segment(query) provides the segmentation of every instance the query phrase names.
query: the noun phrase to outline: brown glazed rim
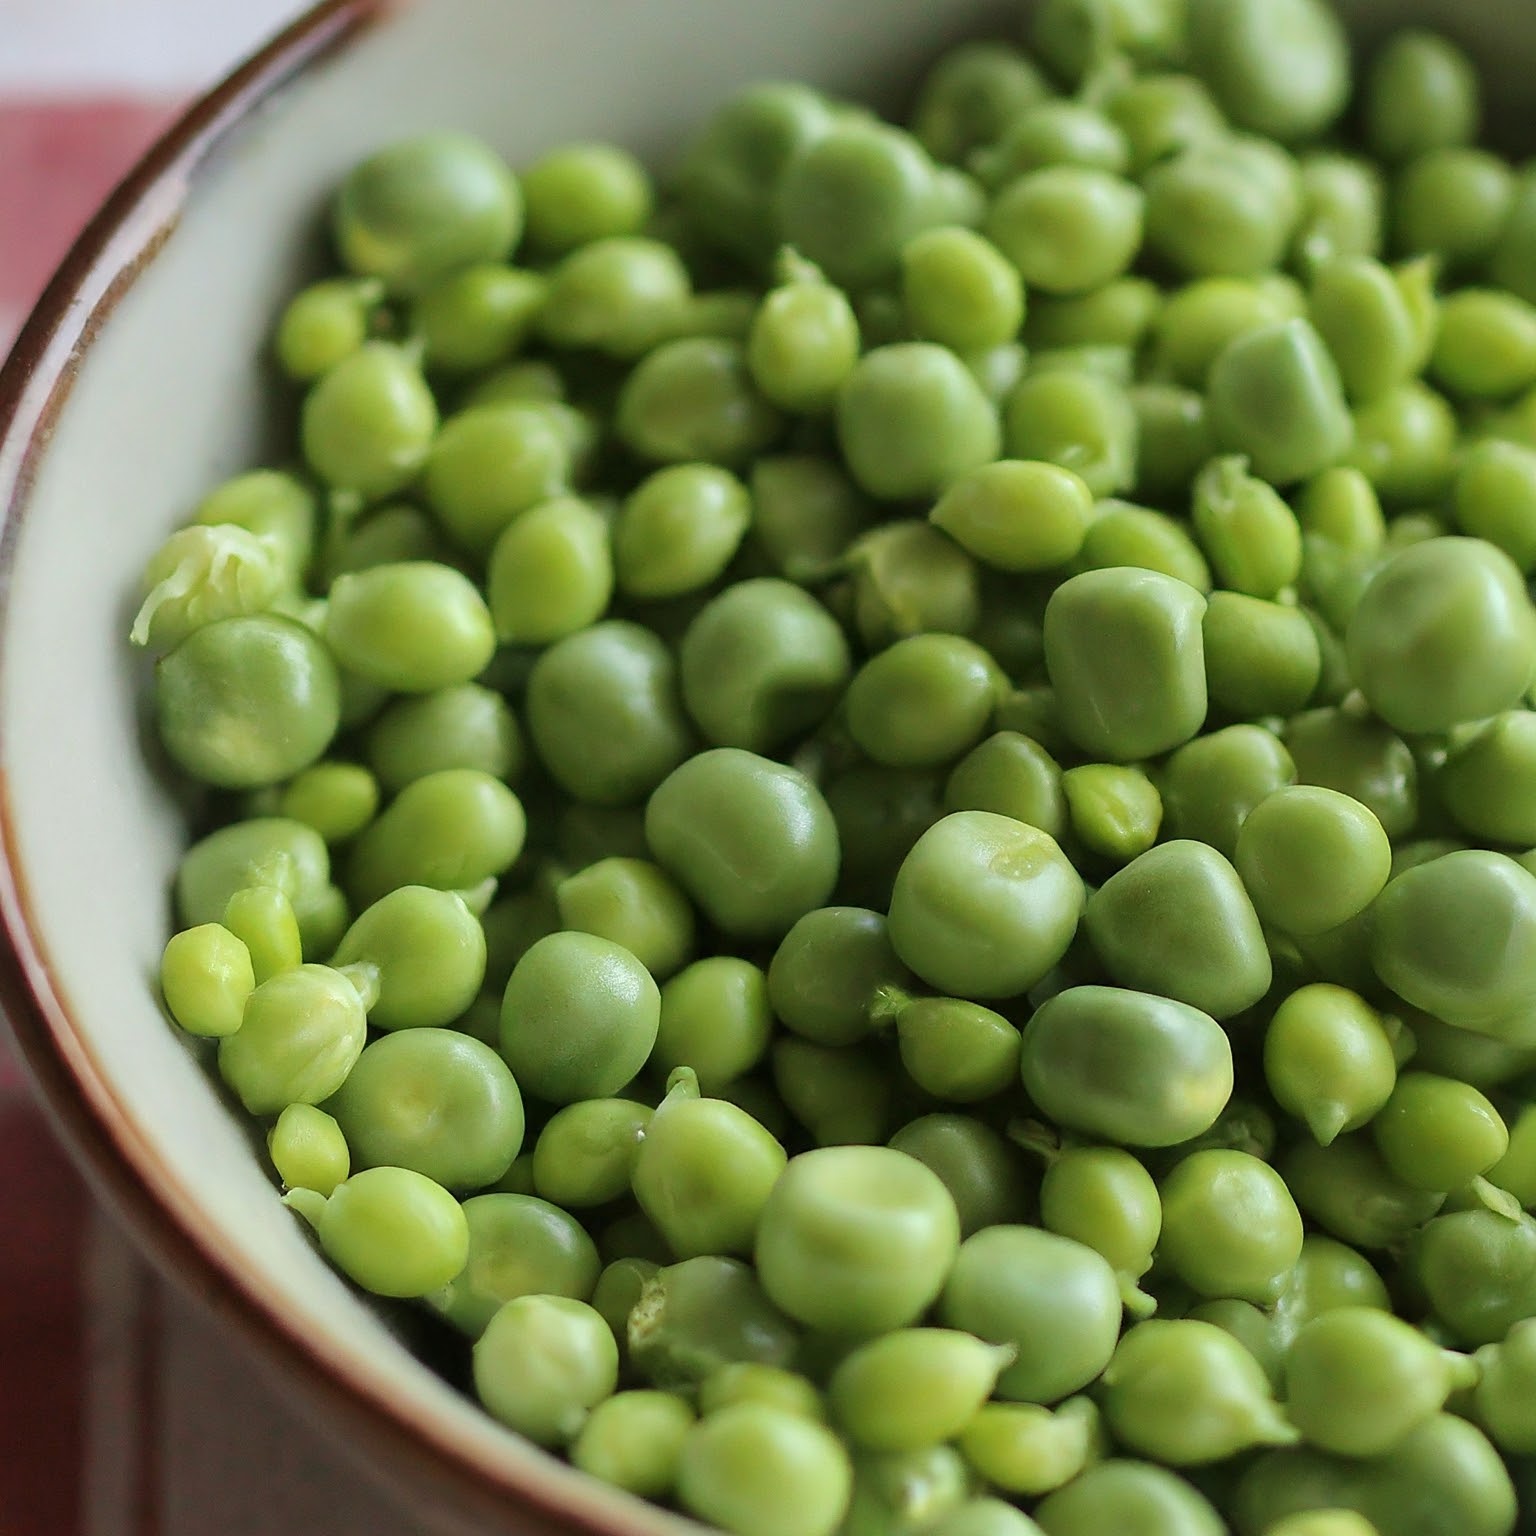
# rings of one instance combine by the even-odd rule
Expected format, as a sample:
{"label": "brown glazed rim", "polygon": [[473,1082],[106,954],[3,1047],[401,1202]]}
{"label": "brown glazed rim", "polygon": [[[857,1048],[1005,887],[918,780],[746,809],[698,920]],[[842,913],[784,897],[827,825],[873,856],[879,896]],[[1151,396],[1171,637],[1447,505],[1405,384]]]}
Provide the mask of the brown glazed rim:
{"label": "brown glazed rim", "polygon": [[[239,1334],[337,1437],[360,1444],[374,1469],[409,1492],[423,1516],[444,1515],[535,1536],[578,1530],[621,1536],[648,1522],[622,1519],[611,1498],[574,1487],[555,1465],[473,1451],[422,1418],[383,1381],[305,1330],[237,1267],[156,1147],[145,1138],[98,1067],[88,1033],[73,1018],[33,916],[15,837],[15,823],[0,733],[0,1000],[39,1096],[65,1142],[88,1176],[158,1266]],[[322,0],[182,114],[119,184],[68,253],[26,322],[0,373],[0,645],[18,540],[35,471],[85,352],[106,316],[171,233],[201,165],[221,140],[291,78],[396,9],[400,0]]]}

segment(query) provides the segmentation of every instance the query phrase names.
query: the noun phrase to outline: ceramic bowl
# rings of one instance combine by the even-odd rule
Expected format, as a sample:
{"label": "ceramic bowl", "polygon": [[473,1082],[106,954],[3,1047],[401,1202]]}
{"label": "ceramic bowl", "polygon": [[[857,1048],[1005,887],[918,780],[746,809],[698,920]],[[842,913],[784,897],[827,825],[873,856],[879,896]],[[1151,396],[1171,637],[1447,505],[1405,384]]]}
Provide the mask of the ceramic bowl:
{"label": "ceramic bowl", "polygon": [[[836,90],[895,101],[939,46],[964,34],[1014,31],[1017,8],[976,0],[655,0],[328,0],[192,109],[112,197],[65,263],[0,375],[0,917],[6,935],[0,978],[22,1051],[64,1137],[158,1262],[244,1337],[314,1418],[345,1438],[434,1525],[489,1531],[677,1532],[679,1520],[584,1479],[495,1425],[410,1353],[385,1320],[332,1275],[275,1195],[249,1136],[157,1009],[151,985],[170,917],[165,893],[187,833],[176,804],[142,752],[144,672],[124,640],[142,562],[215,480],[261,461],[273,444],[263,346],[282,299],[318,258],[321,208],[341,172],[381,142],[418,130],[451,125],[482,134],[517,162],[570,137],[614,137],[662,164],[684,131],[734,86],[759,77],[802,77]],[[1516,98],[1536,72],[1536,13],[1526,0],[1364,0],[1346,8],[1364,32],[1386,20],[1430,19],[1469,43]]]}

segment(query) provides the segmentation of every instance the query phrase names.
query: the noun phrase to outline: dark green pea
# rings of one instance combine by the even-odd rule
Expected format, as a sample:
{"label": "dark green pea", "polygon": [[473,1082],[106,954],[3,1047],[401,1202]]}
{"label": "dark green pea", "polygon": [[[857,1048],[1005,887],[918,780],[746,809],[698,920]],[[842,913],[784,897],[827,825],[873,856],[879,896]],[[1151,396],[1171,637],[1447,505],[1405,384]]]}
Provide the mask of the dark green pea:
{"label": "dark green pea", "polygon": [[534,1193],[568,1210],[604,1205],[629,1191],[635,1160],[653,1113],[649,1107],[625,1099],[595,1098],[577,1101],[557,1111],[540,1131],[533,1150],[531,1173]]}
{"label": "dark green pea", "polygon": [[1419,805],[1417,764],[1407,744],[1390,728],[1360,711],[1332,707],[1305,712],[1287,721],[1281,737],[1294,763],[1296,780],[1304,784],[1316,784],[1349,796],[1370,808],[1389,837],[1403,837],[1418,823]]}
{"label": "dark green pea", "polygon": [[1187,1480],[1151,1463],[1111,1458],[1092,1466],[1063,1488],[1049,1495],[1035,1510],[1044,1536],[1091,1536],[1110,1531],[1136,1531],[1147,1536],[1220,1536],[1227,1529],[1214,1507]]}
{"label": "dark green pea", "polygon": [[1238,724],[1196,739],[1179,748],[1169,759],[1159,779],[1167,834],[1208,843],[1230,859],[1235,851],[1239,829],[1253,807],[1273,791],[1295,780],[1295,767],[1285,746],[1271,733],[1256,726]]}
{"label": "dark green pea", "polygon": [[1386,504],[1402,507],[1438,500],[1450,483],[1455,471],[1454,449],[1459,428],[1450,402],[1420,381],[1412,381],[1358,408],[1354,417],[1354,445],[1344,457],[1344,462],[1364,473]]}
{"label": "dark green pea", "polygon": [[703,607],[686,629],[678,652],[683,701],[706,740],[716,745],[769,753],[820,724],[842,694],[852,669],[844,633],[822,605],[799,587],[774,577],[735,583]]}
{"label": "dark green pea", "polygon": [[994,144],[1011,122],[1051,91],[1039,69],[1020,48],[1004,42],[970,42],[943,53],[922,82],[912,111],[911,131],[936,160],[961,163],[972,149]]}
{"label": "dark green pea", "polygon": [[964,364],[948,349],[929,342],[904,342],[867,351],[848,377],[837,397],[836,422],[841,452],[856,483],[870,495],[886,501],[935,495],[960,475],[998,457],[1000,431],[995,408]]}
{"label": "dark green pea", "polygon": [[773,1024],[766,979],[759,967],[733,956],[715,956],[694,962],[665,983],[661,991],[660,1023],[652,1062],[668,1073],[681,1065],[692,1068],[704,1093],[714,1093],[753,1069],[766,1053]]}
{"label": "dark green pea", "polygon": [[1241,1298],[1267,1307],[1278,1298],[1302,1248],[1302,1218],[1284,1180],[1268,1164],[1245,1152],[1208,1149],[1186,1156],[1160,1184],[1164,1226],[1158,1256],[1178,1277],[1203,1296]]}
{"label": "dark green pea", "polygon": [[544,764],[563,789],[580,799],[603,805],[627,805],[645,797],[688,755],[690,736],[678,696],[675,665],[667,647],[653,632],[627,621],[606,621],[557,642],[538,658],[529,677],[526,707],[529,730]]}
{"label": "dark green pea", "polygon": [[780,432],[779,414],[759,395],[751,379],[742,344],[725,338],[695,337],[666,342],[649,352],[629,375],[618,397],[615,428],[623,443],[642,458],[657,463],[701,462],[731,465],[764,450]]}
{"label": "dark green pea", "polygon": [[1437,1215],[1416,1236],[1408,1260],[1413,1275],[1437,1316],[1460,1342],[1472,1347],[1501,1341],[1515,1324],[1536,1314],[1536,1221],[1522,1213],[1517,1220],[1487,1208]]}
{"label": "dark green pea", "polygon": [[1159,754],[1181,744],[1199,731],[1207,706],[1200,624],[1205,599],[1191,586],[1155,572],[1109,568],[1075,575],[1055,590],[1045,611],[1045,659],[1068,735],[1086,752],[1109,761],[1128,761]]}
{"label": "dark green pea", "polygon": [[1039,830],[993,812],[971,811],[950,813],[921,836],[898,871],[890,902],[890,937],[898,955],[925,983],[957,996],[982,999],[1014,996],[1033,986],[1060,960],[1075,932],[1082,901],[1082,882],[1053,839]]}
{"label": "dark green pea", "polygon": [[1404,255],[1437,254],[1452,268],[1475,265],[1494,255],[1514,197],[1514,175],[1507,161],[1479,148],[1453,146],[1426,151],[1400,168],[1389,190],[1393,245]]}
{"label": "dark green pea", "polygon": [[[1176,1000],[1110,987],[1079,985],[1046,1000],[1024,1027],[1021,1064],[1024,1086],[1034,1104],[1057,1124],[1122,1145],[1152,1147],[1177,1145],[1211,1128],[1232,1092],[1232,1053],[1226,1035],[1210,1016]],[[1116,1064],[1112,1076],[1103,1070],[1106,1060]]]}
{"label": "dark green pea", "polygon": [[937,767],[955,759],[980,739],[1001,689],[1001,677],[990,657],[975,644],[955,635],[921,634],[905,638],[868,660],[851,679],[844,704],[850,736],[870,758],[887,766],[901,768]]}
{"label": "dark green pea", "polygon": [[751,527],[753,536],[779,574],[793,581],[814,579],[821,570],[838,560],[868,524],[868,508],[847,476],[832,459],[808,454],[759,457],[754,461],[749,478],[751,493]]}
{"label": "dark green pea", "polygon": [[897,639],[928,632],[969,634],[978,624],[980,605],[980,572],[976,561],[948,535],[924,521],[898,520],[865,534],[848,547],[847,558],[853,577],[854,618],[861,639],[870,650],[877,650]]}
{"label": "dark green pea", "polygon": [[1127,393],[1137,421],[1139,448],[1134,491],[1139,496],[1161,504],[1181,500],[1197,471],[1216,451],[1204,394],[1169,384],[1151,382],[1135,384]]}
{"label": "dark green pea", "polygon": [[663,1389],[690,1392],[722,1366],[745,1360],[790,1369],[798,1353],[799,1335],[796,1326],[770,1302],[749,1265],[727,1257],[705,1255],[668,1266],[650,1277],[629,1314],[627,1325],[629,1356],[640,1377]]}
{"label": "dark green pea", "polygon": [[1321,669],[1321,652],[1314,628],[1301,610],[1229,591],[1211,593],[1202,623],[1207,683],[1212,702],[1229,713],[1244,718],[1294,714],[1304,707],[1317,687]]}
{"label": "dark green pea", "polygon": [[384,789],[397,791],[416,780],[447,769],[471,769],[509,781],[517,778],[523,751],[517,722],[507,701],[494,690],[475,683],[465,683],[424,694],[392,700],[375,720],[367,733],[367,760]]}
{"label": "dark green pea", "polygon": [[1084,1387],[1101,1373],[1113,1352],[1121,1321],[1121,1302],[1113,1270],[1101,1256],[1082,1243],[1026,1226],[995,1226],[976,1233],[962,1243],[938,1308],[945,1325],[963,1329],[991,1342],[1016,1346],[1019,1358],[1000,1377],[995,1393],[1004,1400],[1050,1403]]}
{"label": "dark green pea", "polygon": [[670,774],[654,792],[646,808],[646,835],[656,861],[670,871],[716,927],[740,937],[777,937],[808,911],[824,904],[837,878],[839,859],[838,833],[829,807],[814,784],[795,769],[735,748],[716,748],[691,758]]}
{"label": "dark green pea", "polygon": [[1066,824],[1066,806],[1060,766],[1040,744],[1016,731],[998,731],[978,744],[955,765],[944,786],[944,807],[951,811],[987,811],[1010,817],[1035,827],[1059,841]]}
{"label": "dark green pea", "polygon": [[892,950],[883,914],[859,907],[836,906],[820,908],[802,916],[781,940],[768,971],[769,1002],[780,1022],[805,1038],[829,1046],[848,1046],[867,1036],[874,1027],[874,1003],[884,987],[899,986],[907,974]]}
{"label": "dark green pea", "polygon": [[1271,1092],[1281,1107],[1304,1121],[1318,1143],[1326,1147],[1342,1132],[1356,1130],[1369,1121],[1389,1099],[1397,1077],[1393,1045],[1379,1014],[1357,994],[1339,986],[1320,983],[1302,987],[1289,995],[1276,1010],[1264,1037],[1264,1072]]}
{"label": "dark green pea", "polygon": [[781,1035],[771,1046],[772,1081],[785,1106],[818,1146],[878,1144],[886,1139],[891,1124],[893,1088],[889,1066],[885,1059],[864,1047],[828,1047],[790,1035]]}
{"label": "dark green pea", "polygon": [[1173,998],[1217,1019],[1226,1019],[1254,1005],[1269,989],[1272,971],[1262,928],[1235,869],[1219,852],[1200,842],[1176,840],[1149,850],[1110,877],[1088,900],[1083,919],[1094,948],[1110,977],[1120,985]]}
{"label": "dark green pea", "polygon": [[888,988],[877,1008],[881,1015],[890,1015],[895,1026],[902,1063],[914,1084],[942,1101],[958,1103],[974,1102],[1003,1092],[1017,1082],[1020,1043],[1018,1030],[1005,1017],[976,1003],[957,998],[892,996]]}
{"label": "dark green pea", "polygon": [[1102,374],[1076,370],[1056,370],[1024,377],[1009,394],[1003,406],[1003,443],[1009,458],[1054,463],[1079,475],[1097,497],[1127,491],[1137,480],[1138,420],[1125,389]]}
{"label": "dark green pea", "polygon": [[1356,1247],[1371,1250],[1394,1247],[1436,1213],[1445,1197],[1408,1187],[1387,1168],[1368,1135],[1357,1133],[1339,1137],[1325,1147],[1310,1141],[1298,1141],[1280,1161],[1282,1173],[1297,1202],[1309,1219],[1337,1238]]}
{"label": "dark green pea", "polygon": [[628,1083],[644,1064],[655,1042],[659,1019],[659,995],[654,980],[637,959],[617,944],[588,934],[563,932],[538,940],[519,960],[507,984],[502,1006],[501,1049],[523,1088],[532,1095],[555,1104],[611,1095]]}
{"label": "dark green pea", "polygon": [[1182,582],[1203,594],[1213,587],[1211,569],[1185,523],[1159,511],[1110,498],[1098,503],[1073,566],[1079,571],[1108,569],[1123,566],[1152,571]]}
{"label": "dark green pea", "polygon": [[891,1136],[889,1145],[924,1163],[940,1178],[956,1203],[962,1238],[987,1227],[1023,1222],[1030,1206],[1032,1190],[1024,1158],[1015,1146],[980,1120],[966,1115],[935,1113],[910,1122]]}

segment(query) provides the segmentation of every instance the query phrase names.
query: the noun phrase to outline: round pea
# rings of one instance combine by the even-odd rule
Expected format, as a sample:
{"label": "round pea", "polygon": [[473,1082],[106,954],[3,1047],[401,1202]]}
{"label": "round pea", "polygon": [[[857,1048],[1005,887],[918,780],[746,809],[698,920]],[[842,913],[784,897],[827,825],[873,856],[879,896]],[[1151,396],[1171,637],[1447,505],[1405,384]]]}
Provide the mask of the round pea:
{"label": "round pea", "polygon": [[743,1076],[763,1059],[773,1027],[766,977],[756,965],[734,956],[713,956],[695,962],[665,982],[661,989],[659,1030],[652,1061],[665,1072],[685,1065],[694,1071],[702,1091],[713,1094]]}
{"label": "round pea", "polygon": [[984,225],[987,237],[1017,270],[1027,287],[1056,295],[1089,292],[1120,276],[1132,262],[1142,238],[1143,198],[1137,186],[1105,171],[1069,165],[1054,165],[1025,173],[1012,181],[995,198]]}
{"label": "round pea", "polygon": [[668,341],[650,351],[629,375],[618,397],[615,420],[618,437],[642,459],[664,464],[699,461],[729,465],[762,452],[779,433],[779,413],[756,391],[742,344],[732,339],[702,336]]}
{"label": "round pea", "polygon": [[901,254],[903,303],[915,334],[921,339],[936,342],[961,352],[981,350],[1014,340],[1024,317],[1024,290],[1019,273],[992,243],[968,229],[951,226],[926,231],[907,243]]}
{"label": "round pea", "polygon": [[194,1035],[217,1038],[233,1035],[241,1026],[246,1001],[257,984],[251,954],[243,940],[219,923],[206,923],[181,931],[168,940],[160,962],[161,992],[171,1016],[181,1028]]}
{"label": "round pea", "polygon": [[752,518],[752,502],[744,485],[727,470],[709,464],[677,464],[650,474],[623,503],[613,531],[614,561],[619,588],[632,598],[653,599],[673,597],[705,587],[720,576],[735,554]]}
{"label": "round pea", "polygon": [[947,1187],[959,1213],[962,1238],[985,1227],[1022,1222],[1030,1203],[1030,1181],[1019,1149],[982,1121],[969,1115],[939,1113],[926,1115],[906,1124],[890,1138],[889,1145],[927,1165]]}
{"label": "round pea", "polygon": [[974,470],[953,483],[936,504],[929,519],[990,568],[1012,573],[1050,570],[1064,565],[1080,550],[1093,507],[1093,495],[1079,475],[1053,464],[1002,459]]}
{"label": "round pea", "polygon": [[860,349],[860,325],[850,300],[838,289],[823,281],[813,268],[813,275],[784,283],[768,292],[756,308],[747,340],[747,362],[754,382],[768,402],[787,411],[818,416],[830,409],[842,384],[857,363]]}
{"label": "round pea", "polygon": [[1433,1073],[1414,1070],[1400,1075],[1388,1100],[1371,1122],[1371,1132],[1383,1159],[1396,1176],[1414,1187],[1431,1191],[1457,1190],[1492,1169],[1509,1148],[1509,1130],[1495,1106],[1475,1087]]}
{"label": "round pea", "polygon": [[654,1111],[646,1105],[622,1098],[580,1099],[555,1112],[540,1132],[533,1151],[532,1180],[535,1193],[567,1210],[603,1205],[622,1196],[629,1190],[635,1162]]}
{"label": "round pea", "polygon": [[312,1105],[297,1103],[289,1105],[280,1113],[268,1138],[268,1150],[274,1166],[286,1188],[311,1190],[327,1198],[350,1173],[350,1152],[340,1127],[332,1116]]}
{"label": "round pea", "polygon": [[422,1297],[440,1289],[461,1272],[468,1256],[469,1228],[462,1206],[441,1186],[416,1171],[381,1166],[361,1171],[337,1186],[319,1213],[318,1236],[326,1256],[352,1280],[375,1295],[405,1298]]}
{"label": "round pea", "polygon": [[645,1498],[661,1499],[670,1495],[676,1482],[684,1444],[696,1417],[691,1407],[675,1394],[651,1390],[624,1391],[596,1405],[587,1418],[570,1449],[571,1463],[588,1475]]}
{"label": "round pea", "polygon": [[1027,375],[1010,391],[1004,403],[1004,445],[1010,458],[1047,462],[1077,473],[1095,496],[1108,496],[1128,490],[1137,480],[1139,419],[1126,390],[1112,378],[1081,369],[1060,369]]}
{"label": "round pea", "polygon": [[607,523],[597,511],[579,498],[564,495],[529,508],[501,533],[490,555],[487,578],[487,600],[498,639],[522,645],[544,645],[594,624],[606,610],[613,592],[614,574]]}

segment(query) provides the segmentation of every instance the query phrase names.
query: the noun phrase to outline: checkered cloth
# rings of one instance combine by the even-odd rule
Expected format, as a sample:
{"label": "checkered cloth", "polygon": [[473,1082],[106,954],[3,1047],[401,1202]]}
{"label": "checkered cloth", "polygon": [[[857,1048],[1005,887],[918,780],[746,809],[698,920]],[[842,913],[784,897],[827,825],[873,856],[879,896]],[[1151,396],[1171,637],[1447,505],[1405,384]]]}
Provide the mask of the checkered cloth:
{"label": "checkered cloth", "polygon": [[[108,1216],[97,1210],[30,1101],[24,1078],[0,1029],[0,1536],[293,1536],[421,1536],[422,1530],[278,1399],[244,1354],[186,1299],[148,1272]],[[299,10],[298,0],[0,0],[0,351],[4,350],[68,243],[104,195],[184,101]]]}

